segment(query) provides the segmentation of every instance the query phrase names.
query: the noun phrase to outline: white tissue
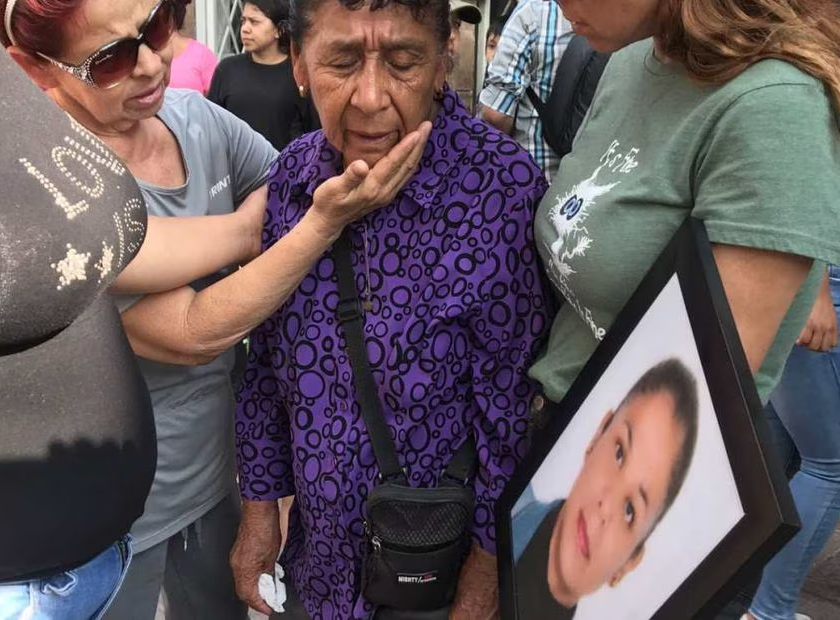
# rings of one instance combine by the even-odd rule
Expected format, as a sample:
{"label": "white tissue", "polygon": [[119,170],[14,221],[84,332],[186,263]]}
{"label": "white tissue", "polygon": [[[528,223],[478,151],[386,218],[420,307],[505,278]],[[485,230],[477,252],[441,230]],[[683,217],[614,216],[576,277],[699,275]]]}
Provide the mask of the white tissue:
{"label": "white tissue", "polygon": [[285,611],[283,605],[287,601],[286,587],[282,580],[284,576],[284,572],[282,567],[279,563],[275,563],[275,573],[273,577],[266,573],[261,574],[258,580],[258,590],[260,595],[267,604],[270,607],[276,612],[281,613]]}

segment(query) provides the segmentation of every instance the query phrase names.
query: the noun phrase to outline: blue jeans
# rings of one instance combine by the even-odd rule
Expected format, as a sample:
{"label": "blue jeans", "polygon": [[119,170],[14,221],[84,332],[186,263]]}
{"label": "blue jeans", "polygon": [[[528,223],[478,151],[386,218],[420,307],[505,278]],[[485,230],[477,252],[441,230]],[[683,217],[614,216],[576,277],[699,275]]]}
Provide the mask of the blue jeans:
{"label": "blue jeans", "polygon": [[[801,458],[799,469],[790,481],[790,487],[802,524],[802,529],[767,565],[750,609],[751,614],[759,620],[793,620],[800,590],[813,562],[828,540],[840,518],[840,351],[837,347],[826,353],[813,352],[801,347],[795,347],[786,364],[784,373],[765,410],[772,434],[785,463],[789,463],[795,450]],[[830,267],[830,287],[836,313],[840,310],[840,268]]]}
{"label": "blue jeans", "polygon": [[121,585],[131,558],[130,536],[126,536],[82,566],[44,578],[9,584],[0,584],[0,620],[97,620],[102,616]]}

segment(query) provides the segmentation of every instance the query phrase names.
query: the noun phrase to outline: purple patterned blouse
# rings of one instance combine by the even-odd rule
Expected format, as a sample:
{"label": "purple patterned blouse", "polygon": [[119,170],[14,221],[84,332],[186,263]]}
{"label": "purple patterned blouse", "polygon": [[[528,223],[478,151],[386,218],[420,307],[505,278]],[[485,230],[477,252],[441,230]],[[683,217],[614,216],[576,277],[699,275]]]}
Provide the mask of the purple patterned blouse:
{"label": "purple patterned blouse", "polygon": [[[475,483],[474,537],[483,548],[495,553],[494,503],[525,450],[529,403],[536,387],[525,375],[550,326],[549,302],[542,289],[533,238],[532,213],[547,187],[542,174],[526,152],[512,140],[471,117],[453,91],[446,91],[418,171],[389,206],[366,217],[367,243],[362,222],[352,225],[353,264],[362,298],[369,278],[373,307],[364,317],[367,351],[400,458],[413,486],[430,486],[470,431],[476,435],[480,467]],[[235,427],[242,497],[263,501],[296,494],[287,547],[281,560],[312,619],[366,618],[372,609],[360,596],[360,565],[363,554],[363,505],[378,470],[357,404],[343,334],[336,324],[337,285],[332,258],[324,256],[285,305],[252,333],[250,357],[237,403]],[[290,230],[303,216],[319,183],[341,171],[341,156],[317,131],[296,141],[280,156],[269,177],[270,196],[263,242],[268,247]]]}

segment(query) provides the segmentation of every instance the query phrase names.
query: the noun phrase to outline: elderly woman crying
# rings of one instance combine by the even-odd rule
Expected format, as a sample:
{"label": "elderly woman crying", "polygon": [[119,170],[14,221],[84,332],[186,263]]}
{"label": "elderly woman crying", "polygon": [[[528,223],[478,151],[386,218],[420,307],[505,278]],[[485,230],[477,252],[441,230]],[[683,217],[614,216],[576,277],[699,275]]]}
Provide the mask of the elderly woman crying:
{"label": "elderly woman crying", "polygon": [[[281,559],[294,593],[294,618],[486,618],[497,614],[494,504],[525,450],[529,402],[535,390],[525,371],[542,343],[550,313],[532,243],[532,209],[547,187],[537,166],[515,142],[473,118],[444,81],[449,8],[446,0],[297,0],[292,6],[290,25],[295,78],[303,93],[310,93],[324,128],[288,145],[268,179],[270,191],[263,242],[266,252],[308,211],[322,181],[343,172],[376,177],[390,150],[414,130],[429,131],[416,172],[397,190],[390,204],[346,229],[338,243],[350,251],[321,258],[289,301],[252,334],[250,358],[237,404],[236,431],[244,519],[231,557],[239,594],[255,609],[270,611],[258,594],[258,574],[271,571],[280,545],[275,499],[295,494],[288,541]],[[394,591],[372,576],[379,569],[363,558],[384,545],[368,534],[373,526],[367,506],[385,468],[379,460],[381,444],[392,445],[400,481],[412,491],[448,484],[440,474],[473,443],[475,472],[467,486],[474,501],[465,526],[466,547],[461,571],[426,571],[422,580],[394,565]],[[356,371],[347,342],[352,325],[338,316],[341,281],[356,285],[351,305],[363,308],[361,340],[371,370]],[[372,377],[372,392],[388,430],[385,441],[372,440],[364,390],[353,387],[362,374]],[[430,596],[415,606],[399,595],[399,584],[410,582],[419,590],[451,589],[453,598]]]}
{"label": "elderly woman crying", "polygon": [[[120,620],[153,619],[163,587],[167,619],[238,620],[248,616],[235,591],[228,557],[238,528],[240,506],[233,445],[232,346],[281,306],[343,227],[359,215],[392,201],[391,191],[407,179],[420,157],[428,129],[411,134],[372,170],[363,162],[319,186],[317,196],[294,230],[258,258],[267,176],[278,152],[241,120],[192,91],[167,88],[175,27],[183,15],[183,0],[0,0],[0,43],[49,98],[75,120],[70,137],[59,122],[22,138],[43,145],[45,159],[34,173],[19,173],[34,186],[30,202],[66,221],[64,228],[89,224],[81,215],[114,224],[113,237],[140,243],[142,222],[133,211],[129,236],[114,200],[100,200],[103,210],[94,209],[91,200],[127,190],[127,180],[102,172],[105,148],[87,133],[95,135],[121,159],[107,170],[125,168],[139,182],[131,203],[152,216],[142,250],[116,282],[127,295],[117,299],[121,321],[149,391],[136,397],[152,401],[154,424],[144,453],[123,468],[102,466],[84,450],[75,469],[52,467],[50,484],[5,485],[4,538],[0,543],[0,617],[22,617],[36,609],[34,618],[77,619],[101,616],[119,582],[123,582],[105,617]],[[120,425],[91,422],[90,409],[79,396],[100,391],[77,381],[51,381],[67,403],[49,409],[4,377],[5,359],[0,382],[21,397],[0,434],[0,466],[20,457],[20,436],[13,429],[33,426],[23,400],[51,421],[34,426],[32,450],[43,456],[66,428],[80,441],[89,441],[99,427],[131,428],[131,419]],[[58,287],[67,295],[80,295],[86,281],[93,290],[99,265],[111,264],[111,259],[77,251],[68,238],[55,248],[32,245],[40,264],[73,262],[68,286]],[[122,421],[128,413],[146,414],[115,381],[102,385],[101,419]],[[136,264],[152,247],[152,267],[138,273]],[[133,558],[119,557],[113,543],[119,538]],[[106,247],[106,237],[84,240],[95,248]],[[121,282],[132,273],[143,281],[134,287]],[[65,234],[60,221],[50,221],[57,238]],[[20,313],[38,327],[39,312]],[[62,531],[62,541],[44,538],[49,531]],[[1,142],[7,153],[17,144],[12,138]],[[43,576],[55,578],[59,587],[43,585]],[[97,367],[117,361],[119,349]],[[96,555],[112,560],[87,566]],[[10,314],[0,299],[0,318]],[[387,179],[387,189],[377,185],[376,179]],[[130,527],[133,541],[122,541]],[[121,252],[113,264],[127,262]],[[55,613],[40,612],[54,603]],[[241,269],[219,271],[240,263]]]}

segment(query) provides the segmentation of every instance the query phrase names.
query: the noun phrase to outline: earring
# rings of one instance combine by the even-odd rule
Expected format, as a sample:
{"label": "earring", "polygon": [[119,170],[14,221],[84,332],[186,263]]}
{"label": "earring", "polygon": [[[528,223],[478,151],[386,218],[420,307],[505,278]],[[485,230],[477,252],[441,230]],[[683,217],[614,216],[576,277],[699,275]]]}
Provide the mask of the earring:
{"label": "earring", "polygon": [[443,98],[443,87],[440,87],[435,89],[434,96],[435,101],[441,101]]}
{"label": "earring", "polygon": [[306,87],[302,85],[299,85],[298,88],[301,99],[306,97]]}

